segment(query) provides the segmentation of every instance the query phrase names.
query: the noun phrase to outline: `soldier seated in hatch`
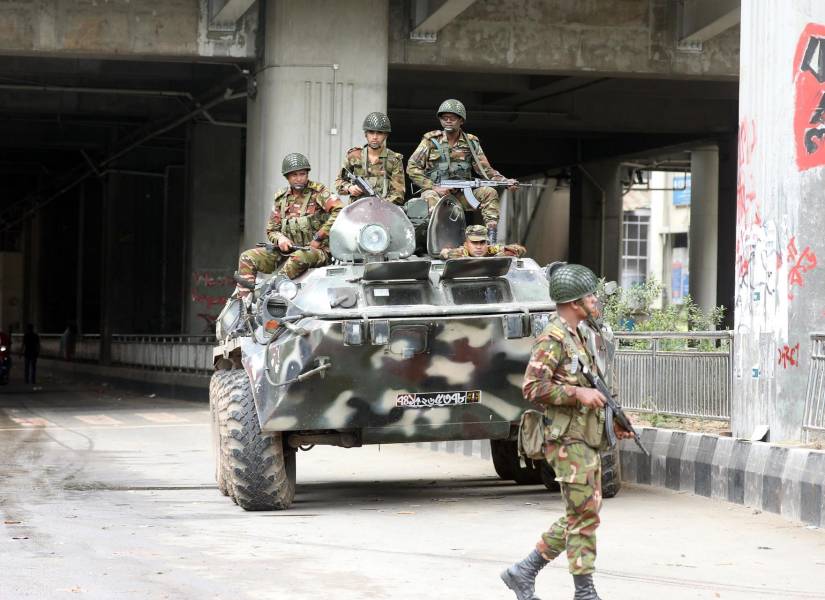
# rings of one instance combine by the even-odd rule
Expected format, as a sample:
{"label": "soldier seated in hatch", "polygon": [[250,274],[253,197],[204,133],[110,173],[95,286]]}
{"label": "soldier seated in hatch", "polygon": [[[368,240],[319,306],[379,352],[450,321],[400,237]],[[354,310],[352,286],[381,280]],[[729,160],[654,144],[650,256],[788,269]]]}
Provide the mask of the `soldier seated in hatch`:
{"label": "soldier seated in hatch", "polygon": [[340,196],[349,195],[353,201],[366,194],[359,186],[350,181],[349,173],[363,177],[379,196],[400,206],[404,203],[405,183],[403,156],[387,148],[387,141],[391,128],[390,120],[383,112],[372,112],[364,118],[363,127],[366,143],[363,147],[354,147],[348,150],[334,186],[336,191]]}
{"label": "soldier seated in hatch", "polygon": [[456,248],[445,248],[440,253],[441,258],[446,259],[469,257],[478,257],[509,256],[519,258],[526,254],[526,248],[517,244],[501,245],[489,244],[487,228],[481,225],[471,225],[466,228],[464,245]]}
{"label": "soldier seated in hatch", "polygon": [[[272,251],[260,247],[247,250],[241,254],[239,261],[238,276],[254,287],[257,272],[271,273],[280,267],[279,273],[293,280],[308,269],[328,264],[331,255],[328,241],[330,229],[342,207],[340,200],[321,183],[310,181],[308,175],[311,167],[307,158],[299,153],[290,153],[283,159],[282,172],[290,186],[278,190],[275,196],[273,209],[266,228],[267,239],[278,249]],[[245,296],[250,291],[239,286],[237,292],[238,296]],[[297,246],[306,248],[291,252]]]}

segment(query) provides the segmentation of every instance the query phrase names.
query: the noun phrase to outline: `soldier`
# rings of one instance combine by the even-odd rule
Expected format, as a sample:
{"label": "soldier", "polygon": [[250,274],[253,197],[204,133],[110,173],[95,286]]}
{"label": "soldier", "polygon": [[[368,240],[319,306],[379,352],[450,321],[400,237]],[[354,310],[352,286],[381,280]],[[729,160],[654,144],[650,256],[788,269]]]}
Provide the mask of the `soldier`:
{"label": "soldier", "polygon": [[[329,260],[328,238],[330,229],[342,207],[340,200],[329,192],[325,185],[307,179],[311,167],[308,159],[300,153],[290,153],[282,161],[282,173],[289,183],[288,187],[279,189],[275,196],[273,208],[266,229],[267,239],[281,251],[270,251],[264,248],[253,248],[242,253],[239,260],[238,275],[254,286],[257,272],[271,273],[280,266],[280,272],[291,280],[310,268],[326,265]],[[298,250],[287,256],[280,253],[288,253],[293,246],[310,246],[305,250]],[[249,290],[238,287],[238,295],[245,296]]]}
{"label": "soldier", "polygon": [[488,233],[487,229],[481,225],[471,225],[466,228],[464,245],[456,248],[446,248],[441,251],[440,256],[444,259],[448,259],[466,257],[480,257],[503,256],[521,257],[525,255],[526,250],[523,246],[515,244],[505,245],[493,245],[489,244]]}
{"label": "soldier", "polygon": [[[407,173],[412,182],[424,190],[421,195],[428,203],[431,210],[443,196],[452,192],[448,189],[438,185],[442,179],[471,180],[475,171],[482,179],[508,180],[492,167],[482,149],[477,137],[461,130],[466,118],[466,109],[459,100],[448,99],[441,104],[436,113],[443,129],[427,132],[408,161]],[[497,191],[491,187],[482,187],[473,191],[479,203],[482,223],[488,228],[490,241],[494,244],[499,215],[499,199]],[[466,211],[473,210],[459,190],[454,194]],[[517,183],[509,188],[515,190]]]}
{"label": "soldier", "polygon": [[391,123],[387,116],[380,112],[372,112],[364,118],[363,128],[367,144],[362,147],[354,147],[348,150],[335,184],[336,192],[340,195],[349,195],[353,200],[365,194],[362,189],[349,181],[347,172],[364,177],[376,192],[385,199],[399,205],[404,204],[405,184],[403,165],[403,156],[387,148],[386,142],[391,129]]}
{"label": "soldier", "polygon": [[[523,382],[523,394],[526,399],[544,408],[548,424],[545,428],[545,457],[556,474],[566,506],[566,513],[543,534],[530,554],[501,573],[502,580],[515,593],[518,600],[534,600],[535,579],[539,571],[557,556],[566,551],[570,570],[575,582],[574,600],[600,600],[592,581],[596,551],[595,532],[600,522],[599,513],[601,502],[601,472],[600,449],[606,444],[604,432],[604,397],[590,385],[582,373],[582,366],[590,367],[594,361],[577,327],[580,322],[598,319],[601,312],[596,298],[597,278],[589,268],[574,264],[563,264],[551,272],[549,286],[550,295],[557,303],[557,311],[534,344]],[[614,428],[619,439],[632,436],[615,424]]]}

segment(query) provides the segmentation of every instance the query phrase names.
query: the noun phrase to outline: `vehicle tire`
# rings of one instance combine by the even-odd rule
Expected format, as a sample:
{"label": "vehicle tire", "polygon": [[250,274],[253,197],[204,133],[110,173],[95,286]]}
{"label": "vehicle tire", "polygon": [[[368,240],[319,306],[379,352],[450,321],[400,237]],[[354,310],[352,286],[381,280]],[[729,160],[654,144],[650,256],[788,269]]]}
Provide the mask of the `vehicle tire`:
{"label": "vehicle tire", "polygon": [[619,451],[618,446],[613,449],[601,452],[602,476],[602,498],[608,498],[615,497],[621,489],[621,468],[619,456]]}
{"label": "vehicle tire", "polygon": [[545,459],[542,464],[540,469],[541,471],[541,480],[549,492],[550,491],[555,492],[560,491],[560,484],[555,479],[555,473],[553,469]]}
{"label": "vehicle tire", "polygon": [[209,394],[212,445],[214,453],[215,469],[215,478],[218,489],[224,496],[230,495],[229,482],[229,468],[227,460],[226,443],[227,439],[226,420],[226,414],[228,394],[228,382],[230,378],[230,370],[219,370],[214,373],[210,379]]}
{"label": "vehicle tire", "polygon": [[227,412],[227,440],[230,488],[235,501],[245,510],[251,511],[264,510],[280,510],[289,508],[294,498],[296,477],[295,452],[285,448],[281,433],[261,432],[249,381],[243,369],[229,370]]}
{"label": "vehicle tire", "polygon": [[537,484],[542,483],[540,461],[526,460],[526,467],[522,467],[519,460],[516,441],[502,440],[491,440],[491,452],[495,469],[500,478],[512,480],[521,485]]}

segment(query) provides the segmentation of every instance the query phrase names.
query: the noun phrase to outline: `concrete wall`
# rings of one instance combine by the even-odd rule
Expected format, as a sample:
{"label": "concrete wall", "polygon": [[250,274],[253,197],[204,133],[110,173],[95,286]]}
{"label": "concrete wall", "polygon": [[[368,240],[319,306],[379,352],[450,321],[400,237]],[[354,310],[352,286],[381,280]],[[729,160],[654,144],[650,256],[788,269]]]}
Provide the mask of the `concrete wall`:
{"label": "concrete wall", "polygon": [[[241,129],[198,124],[192,129],[190,159],[190,189],[186,223],[187,234],[187,296],[185,300],[184,332],[192,334],[214,333],[214,321],[235,286],[232,277],[237,265],[243,199],[241,186],[243,178],[241,170],[242,148]],[[263,231],[259,237],[263,239]]]}
{"label": "concrete wall", "polygon": [[239,20],[234,29],[217,28],[210,23],[209,0],[175,0],[131,2],[127,0],[115,0],[103,2],[79,2],[72,0],[21,0],[3,3],[0,13],[0,53],[122,57],[190,57],[199,56],[252,58],[255,54],[255,34],[257,27],[257,11],[255,7]]}
{"label": "concrete wall", "polygon": [[809,359],[809,333],[825,327],[825,273],[816,258],[825,256],[823,202],[825,195],[825,147],[822,124],[816,125],[817,107],[825,94],[825,43],[825,3],[796,0],[785,2],[747,2],[742,5],[742,56],[736,228],[736,330],[732,424],[735,435],[748,437],[760,423],[770,426],[770,440],[800,439]]}
{"label": "concrete wall", "polygon": [[551,73],[570,73],[581,71],[607,73],[633,73],[660,76],[690,76],[710,78],[735,78],[738,74],[739,43],[738,28],[733,28],[705,42],[700,53],[677,51],[677,3],[670,0],[585,0],[574,2],[567,0],[491,0],[477,1],[439,32],[435,43],[409,40],[410,21],[409,2],[405,0],[391,0],[390,64],[395,65],[424,65],[500,72],[517,69]]}

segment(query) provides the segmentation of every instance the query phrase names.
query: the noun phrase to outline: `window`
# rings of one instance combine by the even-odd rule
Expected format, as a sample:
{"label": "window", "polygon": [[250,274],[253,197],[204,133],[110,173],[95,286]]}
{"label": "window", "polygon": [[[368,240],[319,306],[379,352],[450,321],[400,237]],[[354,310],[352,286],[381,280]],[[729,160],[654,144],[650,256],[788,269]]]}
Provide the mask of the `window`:
{"label": "window", "polygon": [[635,210],[623,212],[623,248],[621,278],[621,285],[625,288],[646,282],[648,261],[647,252],[647,242],[650,217],[648,210]]}

